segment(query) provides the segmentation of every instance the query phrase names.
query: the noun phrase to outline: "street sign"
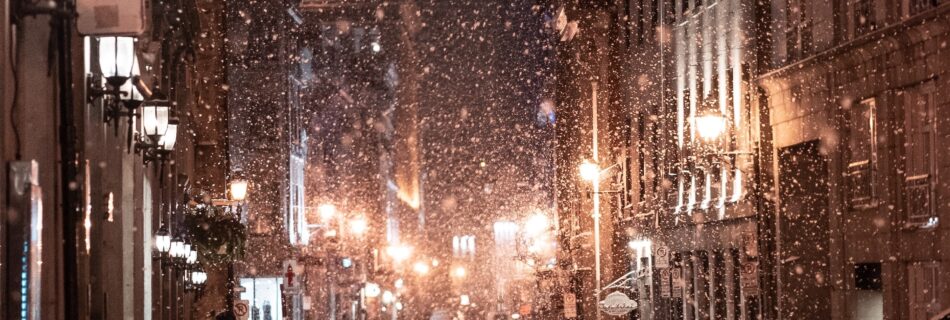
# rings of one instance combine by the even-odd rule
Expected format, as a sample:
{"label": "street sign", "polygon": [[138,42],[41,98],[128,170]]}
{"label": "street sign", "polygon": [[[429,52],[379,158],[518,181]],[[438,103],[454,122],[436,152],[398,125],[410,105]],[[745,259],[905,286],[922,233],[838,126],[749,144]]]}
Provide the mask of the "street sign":
{"label": "street sign", "polygon": [[249,317],[249,309],[250,309],[248,300],[239,300],[235,302],[233,311],[235,315],[240,320],[247,320]]}
{"label": "street sign", "polygon": [[666,268],[667,269],[660,269],[659,274],[660,272],[660,291],[661,297],[665,298],[669,298],[671,296],[670,275],[670,269]]}
{"label": "street sign", "polygon": [[670,267],[670,254],[669,247],[661,244],[661,245],[656,246],[654,254],[654,267],[659,269],[668,268]]}
{"label": "street sign", "polygon": [[683,294],[683,289],[685,284],[683,280],[682,268],[672,268],[670,273],[671,277],[671,286],[672,284],[671,293],[672,298],[682,298]]}
{"label": "street sign", "polygon": [[757,262],[746,262],[741,265],[740,283],[743,296],[751,296],[759,294],[759,290],[758,273]]}
{"label": "street sign", "polygon": [[618,291],[616,291],[607,295],[605,299],[599,302],[599,306],[600,310],[609,315],[616,316],[622,316],[636,309],[638,305],[637,302],[631,299],[623,293]]}
{"label": "street sign", "polygon": [[575,294],[571,293],[563,293],[564,311],[564,318],[577,318],[577,305],[576,298]]}

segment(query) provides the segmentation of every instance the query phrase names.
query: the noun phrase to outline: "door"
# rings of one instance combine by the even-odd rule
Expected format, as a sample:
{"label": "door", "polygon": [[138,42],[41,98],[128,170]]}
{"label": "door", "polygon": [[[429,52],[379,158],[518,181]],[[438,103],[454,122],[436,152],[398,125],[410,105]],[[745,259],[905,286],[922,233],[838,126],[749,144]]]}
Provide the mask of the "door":
{"label": "door", "polygon": [[822,281],[829,279],[829,237],[828,196],[829,190],[827,161],[819,151],[819,141],[811,141],[781,149],[779,153],[779,193],[780,203],[777,222],[779,231],[776,244],[778,251],[777,272],[780,319],[821,319],[830,317],[830,307],[831,287],[828,281]]}

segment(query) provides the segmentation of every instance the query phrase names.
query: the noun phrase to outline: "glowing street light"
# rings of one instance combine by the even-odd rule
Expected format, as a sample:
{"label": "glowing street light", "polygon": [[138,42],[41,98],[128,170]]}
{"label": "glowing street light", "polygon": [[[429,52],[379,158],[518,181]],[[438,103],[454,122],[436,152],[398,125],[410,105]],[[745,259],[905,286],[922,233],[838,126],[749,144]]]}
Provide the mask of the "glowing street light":
{"label": "glowing street light", "polygon": [[336,214],[337,213],[337,209],[334,205],[330,204],[323,204],[318,207],[318,210],[320,217],[323,221],[328,221],[332,219]]}
{"label": "glowing street light", "polygon": [[528,235],[533,236],[538,236],[547,231],[550,225],[550,221],[548,217],[542,213],[537,213],[528,218],[528,219],[525,223],[525,231]]}
{"label": "glowing street light", "polygon": [[463,278],[466,276],[467,272],[465,268],[461,266],[457,266],[459,267],[454,268],[452,272],[452,276],[456,278]]}
{"label": "glowing street light", "polygon": [[365,233],[368,229],[368,224],[366,220],[362,218],[355,218],[350,220],[349,224],[350,230],[355,235],[359,236]]}
{"label": "glowing street light", "polygon": [[580,165],[579,170],[581,178],[587,181],[591,181],[591,182],[595,181],[599,178],[600,174],[600,170],[599,166],[595,163],[586,160]]}
{"label": "glowing street light", "polygon": [[424,262],[415,262],[413,266],[413,271],[419,275],[427,275],[430,270],[430,268],[428,264]]}
{"label": "glowing street light", "polygon": [[412,252],[412,248],[408,246],[402,245],[392,245],[386,248],[386,252],[395,262],[399,263],[406,260],[410,257]]}
{"label": "glowing street light", "polygon": [[692,122],[700,137],[705,140],[714,140],[724,133],[726,128],[726,119],[720,112],[716,111],[712,112],[706,112],[698,116],[694,117]]}
{"label": "glowing street light", "polygon": [[245,200],[247,195],[248,189],[248,181],[244,179],[238,178],[231,181],[229,187],[230,194],[231,200],[240,202]]}

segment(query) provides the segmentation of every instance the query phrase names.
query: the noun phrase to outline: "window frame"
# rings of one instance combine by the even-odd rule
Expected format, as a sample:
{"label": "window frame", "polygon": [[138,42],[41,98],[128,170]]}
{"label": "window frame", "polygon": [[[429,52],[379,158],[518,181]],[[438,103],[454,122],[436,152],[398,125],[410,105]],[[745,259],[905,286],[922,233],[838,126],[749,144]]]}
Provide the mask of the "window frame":
{"label": "window frame", "polygon": [[[877,200],[876,176],[878,160],[877,107],[877,100],[874,96],[863,99],[850,109],[848,127],[849,151],[845,174],[846,184],[849,191],[847,200],[851,209],[858,210],[877,206]],[[864,112],[867,107],[868,119],[867,153],[867,157],[857,158],[854,153],[855,141],[855,123],[857,116]],[[857,190],[855,181],[860,175],[864,175],[867,182],[862,184],[867,188],[867,196],[856,197],[852,191]]]}

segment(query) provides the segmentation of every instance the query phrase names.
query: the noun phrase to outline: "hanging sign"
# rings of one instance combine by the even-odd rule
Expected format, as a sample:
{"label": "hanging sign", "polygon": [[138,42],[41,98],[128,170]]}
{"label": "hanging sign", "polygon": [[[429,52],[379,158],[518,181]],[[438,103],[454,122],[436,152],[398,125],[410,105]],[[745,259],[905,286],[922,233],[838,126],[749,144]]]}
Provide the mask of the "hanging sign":
{"label": "hanging sign", "polygon": [[571,293],[563,293],[564,313],[564,318],[577,318],[577,307],[576,298],[575,294]]}
{"label": "hanging sign", "polygon": [[622,316],[636,309],[638,305],[637,302],[631,299],[621,292],[612,292],[605,299],[599,302],[599,309],[603,312],[613,316]]}
{"label": "hanging sign", "polygon": [[659,274],[660,272],[660,293],[661,297],[665,298],[669,298],[671,296],[670,275],[670,269],[666,268],[667,269],[660,269]]}
{"label": "hanging sign", "polygon": [[682,298],[684,283],[682,273],[682,268],[672,268],[670,273],[671,277],[671,286],[672,284],[671,293],[672,298]]}
{"label": "hanging sign", "polygon": [[669,268],[670,266],[670,254],[669,247],[661,244],[661,245],[656,246],[654,254],[654,267],[658,269]]}

